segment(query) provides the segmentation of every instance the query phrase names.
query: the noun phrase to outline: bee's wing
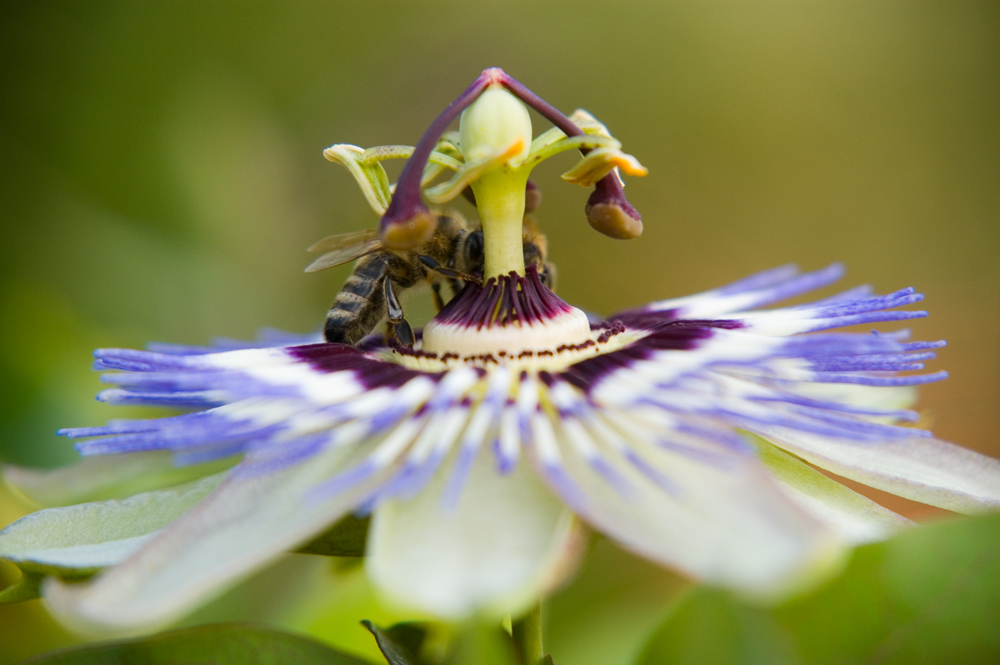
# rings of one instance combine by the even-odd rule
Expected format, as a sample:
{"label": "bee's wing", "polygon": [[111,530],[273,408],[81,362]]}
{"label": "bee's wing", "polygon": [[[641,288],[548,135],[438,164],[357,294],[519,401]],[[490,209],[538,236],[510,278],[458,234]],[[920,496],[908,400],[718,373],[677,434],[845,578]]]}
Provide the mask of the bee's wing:
{"label": "bee's wing", "polygon": [[308,252],[326,252],[310,264],[304,271],[313,272],[350,262],[380,249],[381,245],[375,230],[360,231],[332,236],[322,239],[309,248]]}

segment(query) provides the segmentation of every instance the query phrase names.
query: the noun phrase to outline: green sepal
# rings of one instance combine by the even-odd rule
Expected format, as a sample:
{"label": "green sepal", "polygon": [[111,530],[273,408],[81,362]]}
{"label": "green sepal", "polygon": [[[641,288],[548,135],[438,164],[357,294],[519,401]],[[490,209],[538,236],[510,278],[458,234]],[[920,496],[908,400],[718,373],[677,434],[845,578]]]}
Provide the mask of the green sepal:
{"label": "green sepal", "polygon": [[84,645],[34,657],[21,665],[151,665],[207,665],[247,663],[258,665],[369,665],[370,663],[339,651],[310,638],[252,625],[230,623],[226,624],[212,624],[171,631],[138,639]]}
{"label": "green sepal", "polygon": [[238,462],[239,457],[235,456],[220,460],[193,465],[176,466],[170,451],[150,451],[85,457],[73,464],[53,469],[39,469],[9,465],[3,466],[3,482],[12,492],[32,503],[47,508],[120,498],[179,485],[226,470]]}
{"label": "green sepal", "polygon": [[177,487],[138,494],[125,499],[116,499],[41,510],[21,518],[0,531],[0,560],[9,561],[22,570],[22,579],[3,592],[7,602],[28,599],[33,576],[54,576],[66,580],[75,580],[89,577],[105,567],[121,562],[145,543],[158,531],[171,523],[209,494],[228,475],[223,472]]}

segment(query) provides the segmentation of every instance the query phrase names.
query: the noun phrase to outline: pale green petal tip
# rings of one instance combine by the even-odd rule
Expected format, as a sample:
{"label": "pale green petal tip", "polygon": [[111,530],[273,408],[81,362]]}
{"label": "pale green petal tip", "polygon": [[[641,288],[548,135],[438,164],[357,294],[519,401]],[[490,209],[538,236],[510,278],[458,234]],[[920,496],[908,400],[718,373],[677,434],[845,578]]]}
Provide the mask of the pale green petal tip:
{"label": "pale green petal tip", "polygon": [[791,455],[780,450],[759,436],[747,435],[747,439],[756,447],[758,456],[791,499],[819,520],[834,529],[847,544],[856,545],[885,539],[912,525],[912,522],[828,477]]}
{"label": "pale green petal tip", "polygon": [[927,437],[917,436],[902,440],[887,440],[874,444],[847,440],[831,441],[826,437],[776,428],[761,428],[761,434],[774,444],[812,464],[841,476],[908,499],[962,513],[990,512],[1000,509],[1000,461],[959,446]]}
{"label": "pale green petal tip", "polygon": [[95,502],[41,510],[13,523],[0,532],[0,558],[13,562],[22,569],[24,576],[17,585],[4,591],[0,600],[9,601],[29,598],[27,594],[41,582],[43,594],[55,593],[51,606],[55,615],[70,628],[88,634],[100,635],[123,634],[109,624],[101,629],[103,621],[86,617],[87,609],[74,598],[83,597],[92,583],[75,581],[92,575],[103,568],[120,564],[137,551],[159,532],[205,498],[227,475],[220,473],[175,488],[138,494],[126,499]]}
{"label": "pale green petal tip", "polygon": [[21,564],[72,569],[95,569],[120,563],[155,533],[168,525],[207,496],[226,477],[224,472],[179,487],[139,494],[127,498],[80,504],[41,510],[21,518],[0,531],[0,558]]}
{"label": "pale green petal tip", "polygon": [[305,493],[337,472],[351,452],[336,448],[314,457],[309,462],[267,474],[242,473],[231,476],[193,508],[179,515],[124,561],[86,583],[71,585],[50,578],[42,588],[47,603],[59,620],[72,629],[90,635],[126,635],[155,630],[184,616],[198,606],[228,589],[282,553],[312,539],[346,514],[384,478],[380,476],[349,491],[308,507],[304,503]]}

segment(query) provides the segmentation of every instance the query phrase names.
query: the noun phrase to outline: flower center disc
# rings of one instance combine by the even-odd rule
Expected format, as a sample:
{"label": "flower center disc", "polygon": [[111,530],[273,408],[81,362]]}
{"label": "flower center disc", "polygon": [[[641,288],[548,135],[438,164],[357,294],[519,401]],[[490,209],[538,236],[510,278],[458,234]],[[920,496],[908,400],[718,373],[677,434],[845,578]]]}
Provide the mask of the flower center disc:
{"label": "flower center disc", "polygon": [[594,337],[586,314],[564,302],[542,284],[534,266],[529,266],[523,278],[514,272],[496,279],[491,278],[483,287],[469,283],[456,297],[452,299],[424,329],[421,351],[443,357],[451,355],[463,358],[488,356],[509,358],[554,354],[562,350],[588,344]]}

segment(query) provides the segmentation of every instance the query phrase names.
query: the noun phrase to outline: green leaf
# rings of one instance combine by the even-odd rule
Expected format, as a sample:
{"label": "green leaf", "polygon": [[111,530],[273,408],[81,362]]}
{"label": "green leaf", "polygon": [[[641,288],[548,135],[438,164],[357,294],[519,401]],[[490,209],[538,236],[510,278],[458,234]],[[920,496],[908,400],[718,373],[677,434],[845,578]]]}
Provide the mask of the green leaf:
{"label": "green leaf", "polygon": [[381,629],[368,620],[363,620],[362,625],[371,632],[375,639],[379,649],[386,659],[389,665],[423,665],[425,661],[420,660],[421,649],[426,637],[426,630],[422,625],[415,623],[406,623],[396,624],[387,629]]}
{"label": "green leaf", "polygon": [[54,469],[37,469],[8,465],[3,468],[3,481],[13,492],[42,507],[66,506],[94,501],[128,497],[140,493],[162,489],[193,481],[229,468],[237,461],[236,457],[201,464],[179,467],[174,464],[171,453],[166,450],[86,457],[71,465]]}
{"label": "green leaf", "polygon": [[[368,621],[361,622],[374,636],[379,648],[389,665],[435,665],[443,663],[447,665],[518,665],[518,661],[511,637],[503,628],[493,623],[473,620],[465,623],[448,625],[438,624],[439,634],[429,635],[430,624],[410,623],[397,624],[383,630]],[[426,649],[426,643],[430,643],[438,649]]]}
{"label": "green leaf", "polygon": [[881,663],[903,665],[1000,662],[1000,616],[995,607],[1000,594],[1000,516],[949,520],[906,532],[892,540],[858,548],[843,574],[815,592],[770,610],[743,605],[725,592],[704,588],[694,589],[677,603],[651,638],[638,662],[642,665],[685,663],[796,665],[802,664]]}
{"label": "green leaf", "polygon": [[253,663],[259,665],[371,665],[365,661],[342,653],[312,639],[256,626],[237,624],[213,624],[168,632],[140,639],[88,645],[43,655],[24,661],[23,665],[170,665],[204,665]]}
{"label": "green leaf", "polygon": [[722,665],[737,664],[785,665],[800,664],[792,645],[788,644],[781,628],[773,617],[766,612],[755,608],[743,606],[723,591],[699,587],[682,596],[672,612],[668,613],[666,620],[657,630],[638,661],[641,665],[684,664],[704,664]]}
{"label": "green leaf", "polygon": [[64,579],[80,579],[93,574],[103,567],[119,563],[152,537],[156,532],[172,522],[210,493],[227,474],[220,473],[174,488],[139,494],[125,499],[86,503],[73,506],[45,509],[23,517],[0,531],[0,560],[10,561],[20,568],[24,577],[12,588],[5,590],[0,600],[9,602],[31,598],[28,592],[33,581],[31,575],[54,575]]}
{"label": "green leaf", "polygon": [[345,557],[359,557],[364,556],[368,530],[370,521],[369,517],[360,518],[352,516],[348,516],[336,524],[329,530],[311,542],[301,547],[298,552],[328,556]]}

